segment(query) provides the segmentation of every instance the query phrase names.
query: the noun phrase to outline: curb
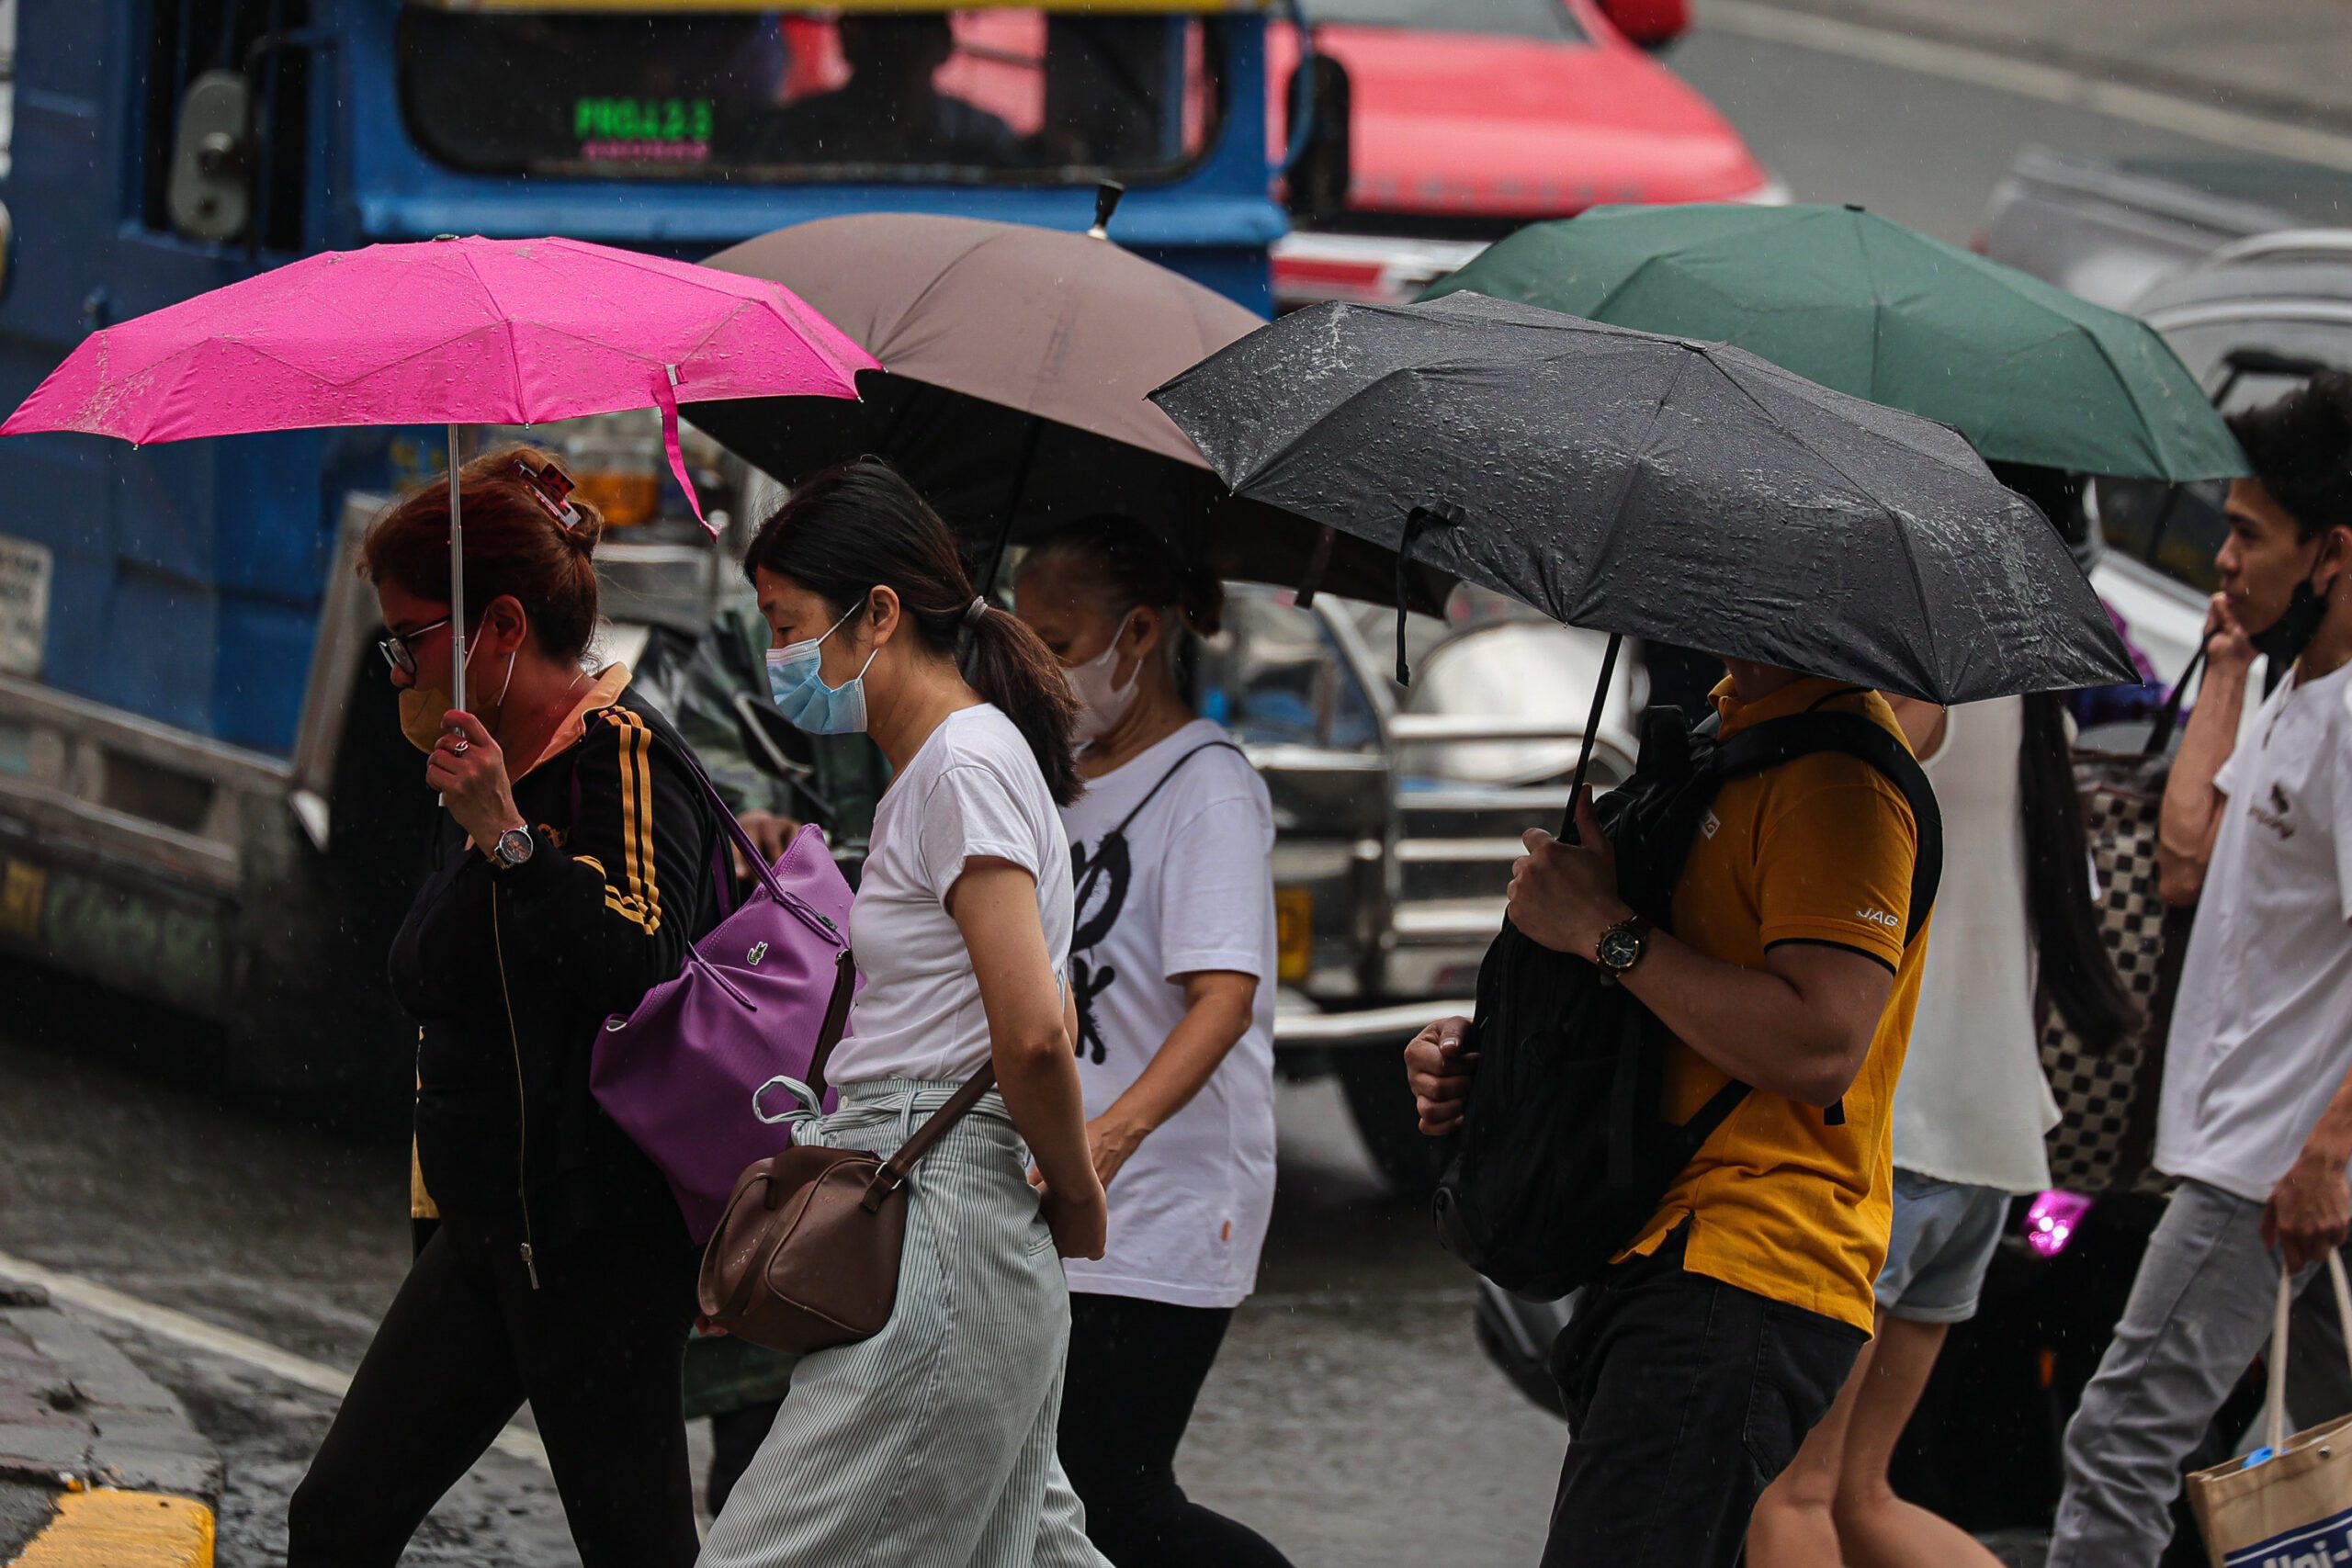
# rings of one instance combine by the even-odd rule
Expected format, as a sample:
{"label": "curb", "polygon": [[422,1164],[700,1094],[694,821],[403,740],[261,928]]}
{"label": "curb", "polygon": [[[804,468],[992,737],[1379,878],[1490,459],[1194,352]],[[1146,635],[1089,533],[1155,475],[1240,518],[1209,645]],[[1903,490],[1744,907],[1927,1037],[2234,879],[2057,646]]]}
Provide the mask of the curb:
{"label": "curb", "polygon": [[59,1498],[57,1517],[12,1563],[9,1568],[211,1568],[214,1559],[215,1519],[211,1508],[190,1498],[127,1491],[67,1493]]}
{"label": "curb", "polygon": [[[45,1493],[54,1500],[54,1514],[13,1562],[25,1568],[74,1568],[100,1564],[134,1568],[211,1568],[214,1513],[224,1481],[222,1463],[212,1445],[194,1429],[178,1401],[132,1363],[113,1343],[53,1306],[44,1290],[0,1277],[0,1477],[13,1482],[20,1501],[28,1493],[37,1510]],[[28,1526],[0,1539],[0,1551],[23,1540]]]}

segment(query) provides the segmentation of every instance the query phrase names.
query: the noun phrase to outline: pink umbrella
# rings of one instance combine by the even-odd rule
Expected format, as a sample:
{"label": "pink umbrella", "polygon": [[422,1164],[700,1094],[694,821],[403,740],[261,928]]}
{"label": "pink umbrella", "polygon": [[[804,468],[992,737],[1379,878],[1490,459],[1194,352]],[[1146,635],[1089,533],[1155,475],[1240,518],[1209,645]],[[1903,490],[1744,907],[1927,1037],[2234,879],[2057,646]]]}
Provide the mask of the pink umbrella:
{"label": "pink umbrella", "polygon": [[319,426],[442,423],[449,424],[454,701],[463,707],[464,613],[456,424],[526,423],[650,406],[661,408],[670,466],[702,518],[677,440],[677,400],[800,394],[855,398],[855,373],[880,367],[873,357],[781,285],[571,239],[445,239],[318,254],[92,334],[0,426],[0,435],[66,430],[113,435],[137,444]]}

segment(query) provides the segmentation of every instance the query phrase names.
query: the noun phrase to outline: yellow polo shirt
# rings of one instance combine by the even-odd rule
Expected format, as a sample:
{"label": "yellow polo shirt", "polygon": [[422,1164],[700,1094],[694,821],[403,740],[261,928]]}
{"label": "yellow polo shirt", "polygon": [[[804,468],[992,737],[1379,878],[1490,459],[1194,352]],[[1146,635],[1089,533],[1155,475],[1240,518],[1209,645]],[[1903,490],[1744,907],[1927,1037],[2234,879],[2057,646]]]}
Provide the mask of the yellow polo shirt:
{"label": "yellow polo shirt", "polygon": [[[1770,947],[1792,941],[1835,944],[1866,954],[1895,973],[1895,987],[1862,1067],[1843,1099],[1844,1122],[1832,1125],[1822,1110],[1758,1089],[1741,1102],[1678,1179],[1628,1254],[1647,1255],[1688,1219],[1686,1269],[1871,1331],[1874,1281],[1887,1250],[1891,1212],[1891,1107],[1917,999],[1927,935],[1904,947],[1917,829],[1905,796],[1872,766],[1843,754],[1818,753],[1724,785],[1702,824],[1674,894],[1674,935],[1709,957],[1761,969]],[[1814,708],[1862,715],[1902,739],[1892,708],[1874,692],[1822,699],[1842,683],[1806,677],[1753,704],[1739,703],[1727,682],[1714,693],[1723,735]],[[1664,1115],[1687,1122],[1729,1077],[1676,1041],[1665,1062]]]}

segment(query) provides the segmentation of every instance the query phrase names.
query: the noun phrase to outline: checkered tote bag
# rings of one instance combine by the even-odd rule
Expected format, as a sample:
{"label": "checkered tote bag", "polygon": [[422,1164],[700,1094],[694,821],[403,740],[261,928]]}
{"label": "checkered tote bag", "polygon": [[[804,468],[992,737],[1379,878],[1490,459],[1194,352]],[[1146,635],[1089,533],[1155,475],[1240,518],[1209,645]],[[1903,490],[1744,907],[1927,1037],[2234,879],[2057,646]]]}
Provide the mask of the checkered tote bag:
{"label": "checkered tote bag", "polygon": [[2104,1054],[2096,1053],[2052,1005],[2041,1008],[2040,1055],[2063,1119],[2047,1135],[2052,1187],[2085,1193],[2163,1190],[2167,1183],[2151,1168],[2164,1051],[2192,911],[2165,906],[2158,892],[2157,840],[2161,798],[2171,763],[2167,749],[2189,672],[2186,672],[2143,753],[2076,750],[2075,768],[2099,901],[2100,927],[2120,977],[2140,1009],[2143,1022]]}

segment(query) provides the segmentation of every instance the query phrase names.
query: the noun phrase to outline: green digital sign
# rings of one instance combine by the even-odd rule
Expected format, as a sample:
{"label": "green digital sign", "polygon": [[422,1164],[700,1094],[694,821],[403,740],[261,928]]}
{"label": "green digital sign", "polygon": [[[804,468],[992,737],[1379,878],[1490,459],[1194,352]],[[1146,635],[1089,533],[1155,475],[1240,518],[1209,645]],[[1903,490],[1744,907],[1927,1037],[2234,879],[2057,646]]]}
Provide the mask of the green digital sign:
{"label": "green digital sign", "polygon": [[714,107],[707,98],[641,98],[627,96],[582,96],[574,101],[574,133],[588,155],[622,155],[619,150],[707,148],[714,130]]}

